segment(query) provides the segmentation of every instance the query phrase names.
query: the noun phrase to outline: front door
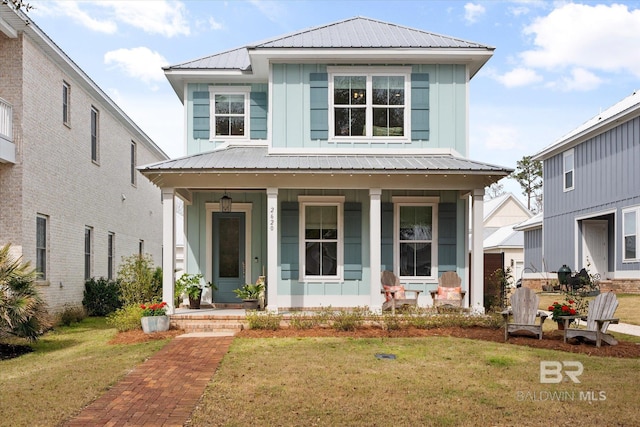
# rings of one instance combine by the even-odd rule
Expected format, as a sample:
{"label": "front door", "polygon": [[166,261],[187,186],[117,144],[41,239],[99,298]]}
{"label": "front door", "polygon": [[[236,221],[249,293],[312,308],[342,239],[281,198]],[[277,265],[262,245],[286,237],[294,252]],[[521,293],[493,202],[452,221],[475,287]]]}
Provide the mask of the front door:
{"label": "front door", "polygon": [[213,280],[218,289],[213,292],[213,301],[217,303],[240,303],[233,290],[241,287],[246,283],[245,236],[245,213],[239,212],[226,213],[213,212],[213,240]]}
{"label": "front door", "polygon": [[583,262],[582,267],[586,268],[589,263],[589,273],[594,274],[599,273],[603,279],[608,269],[608,238],[607,221],[594,220],[592,221],[583,221],[583,233],[584,237],[583,244]]}

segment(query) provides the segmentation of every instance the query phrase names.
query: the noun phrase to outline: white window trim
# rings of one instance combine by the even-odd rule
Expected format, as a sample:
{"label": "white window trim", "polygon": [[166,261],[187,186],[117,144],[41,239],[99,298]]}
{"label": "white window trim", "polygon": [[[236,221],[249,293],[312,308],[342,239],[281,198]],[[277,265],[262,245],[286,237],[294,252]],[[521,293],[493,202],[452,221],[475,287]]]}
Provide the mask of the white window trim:
{"label": "white window trim", "polygon": [[[402,282],[411,282],[418,283],[437,281],[438,275],[438,211],[439,197],[411,197],[399,196],[391,198],[394,205],[394,265],[394,270]],[[400,208],[405,206],[424,206],[432,208],[432,264],[430,276],[400,276],[400,254],[399,250],[400,240],[399,232],[400,214]]]}
{"label": "white window trim", "polygon": [[[627,208],[622,210],[622,263],[632,263],[640,261],[640,206],[634,206],[636,207]],[[635,235],[636,239],[636,258],[625,258],[625,236],[628,236],[625,233],[625,214],[629,213],[635,213],[636,225]]]}
{"label": "white window trim", "polygon": [[[66,88],[66,97],[63,101],[63,124],[67,126],[67,127],[71,127],[71,84],[63,80],[63,89]],[[66,121],[64,115],[66,109]]]}
{"label": "white window trim", "polygon": [[99,165],[100,163],[100,111],[96,106],[91,106],[91,110],[90,129],[92,126],[91,120],[92,122],[95,112],[95,160],[92,155],[93,147],[93,134],[91,134],[90,148],[90,152],[91,160],[94,164]]}
{"label": "white window trim", "polygon": [[[345,196],[298,196],[300,218],[299,225],[299,273],[300,281],[307,283],[311,282],[320,283],[338,283],[344,281],[344,208]],[[337,216],[338,223],[337,228],[338,237],[337,242],[337,267],[335,276],[306,276],[306,266],[305,211],[306,206],[336,206],[338,211]]]}
{"label": "white window trim", "polygon": [[[574,149],[572,149],[565,151],[562,158],[563,173],[562,177],[563,183],[563,191],[565,192],[573,190],[575,187],[576,176],[575,171],[575,164],[576,162]],[[566,169],[565,158],[571,155],[573,159],[573,165],[572,169]],[[566,176],[570,171],[572,175],[572,187],[566,187]]]}
{"label": "white window trim", "polygon": [[[328,79],[328,87],[329,97],[328,104],[329,142],[345,141],[346,140],[357,142],[371,142],[371,140],[380,141],[388,140],[396,142],[400,141],[405,142],[411,142],[411,67],[327,67]],[[404,117],[404,135],[399,137],[397,136],[385,136],[373,137],[373,130],[372,83],[372,76],[400,76],[404,77],[405,100],[404,107],[405,112]],[[366,115],[366,136],[335,136],[334,101],[334,76],[362,76],[366,77],[366,90],[367,94]]]}
{"label": "white window trim", "polygon": [[[251,86],[209,86],[210,100],[210,140],[219,140],[250,141],[250,100]],[[240,136],[226,135],[222,135],[218,136],[215,134],[216,130],[215,121],[215,96],[219,94],[230,95],[244,95],[244,118],[245,122],[244,131],[244,135]]]}
{"label": "white window trim", "polygon": [[[83,242],[84,243],[83,256],[84,260],[83,265],[83,274],[84,276],[88,267],[89,273],[88,277],[85,277],[84,280],[90,280],[93,276],[94,270],[93,266],[94,262],[94,228],[90,226],[85,226],[85,232]],[[86,252],[86,246],[87,230],[89,233],[89,253]],[[87,256],[88,255],[89,258],[87,262]],[[88,266],[87,265],[88,261]]]}
{"label": "white window trim", "polygon": [[[43,277],[38,277],[38,282],[48,282],[49,276],[49,247],[50,235],[49,231],[50,227],[50,223],[49,216],[41,214],[37,214],[35,218],[41,218],[44,220],[45,232],[44,260],[45,268],[43,273]],[[39,249],[37,239],[37,234],[38,230],[36,221],[36,251]],[[37,263],[38,256],[36,252],[36,267]]]}

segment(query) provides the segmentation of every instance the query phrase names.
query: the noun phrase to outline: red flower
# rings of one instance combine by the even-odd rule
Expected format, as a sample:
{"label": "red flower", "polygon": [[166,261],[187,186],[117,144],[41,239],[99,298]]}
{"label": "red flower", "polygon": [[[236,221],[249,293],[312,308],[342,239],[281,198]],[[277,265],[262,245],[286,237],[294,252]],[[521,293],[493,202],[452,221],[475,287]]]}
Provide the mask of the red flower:
{"label": "red flower", "polygon": [[572,308],[572,309],[569,310],[570,314],[570,315],[574,315],[576,314],[576,310]]}
{"label": "red flower", "polygon": [[549,311],[553,311],[555,307],[553,306],[549,306],[548,309]]}
{"label": "red flower", "polygon": [[146,309],[145,305],[143,303],[142,305],[141,303],[140,308],[144,310],[145,309]]}
{"label": "red flower", "polygon": [[574,301],[572,300],[568,300],[569,304],[574,304]]}

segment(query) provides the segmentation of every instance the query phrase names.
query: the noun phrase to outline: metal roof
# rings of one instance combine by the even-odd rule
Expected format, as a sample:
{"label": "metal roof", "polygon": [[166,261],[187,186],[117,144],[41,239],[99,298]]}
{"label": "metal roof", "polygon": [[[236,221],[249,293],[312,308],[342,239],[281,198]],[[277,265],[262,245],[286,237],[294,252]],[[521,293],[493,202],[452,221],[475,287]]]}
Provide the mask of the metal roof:
{"label": "metal roof", "polygon": [[400,48],[425,49],[470,49],[493,50],[493,47],[469,41],[363,17],[356,17],[329,24],[311,28],[259,42],[243,47],[164,68],[168,70],[189,69],[222,69],[227,70],[234,69],[246,71],[250,69],[249,50],[264,49],[312,49],[316,48],[331,49],[346,49],[359,48],[382,49]]}
{"label": "metal roof", "polygon": [[267,146],[230,146],[225,148],[147,165],[140,168],[141,172],[178,171],[244,171],[324,171],[347,172],[381,172],[390,173],[425,172],[434,173],[507,174],[513,171],[504,167],[487,164],[451,155],[389,154],[269,154]]}
{"label": "metal roof", "polygon": [[633,93],[622,100],[593,117],[539,152],[533,156],[533,160],[545,160],[594,136],[605,131],[610,127],[619,125],[621,121],[623,122],[640,115],[640,91],[634,91]]}

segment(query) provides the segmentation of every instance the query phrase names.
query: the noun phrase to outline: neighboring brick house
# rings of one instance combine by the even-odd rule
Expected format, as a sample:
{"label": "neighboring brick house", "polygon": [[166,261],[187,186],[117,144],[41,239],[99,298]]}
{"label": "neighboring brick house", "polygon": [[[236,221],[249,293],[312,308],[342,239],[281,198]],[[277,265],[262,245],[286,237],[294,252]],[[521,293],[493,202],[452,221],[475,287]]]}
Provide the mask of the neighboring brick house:
{"label": "neighboring brick house", "polygon": [[[409,289],[434,290],[443,271],[457,271],[467,292],[464,305],[483,312],[483,189],[510,173],[511,169],[469,160],[469,85],[471,79],[492,56],[493,47],[370,19],[358,17],[302,31],[165,68],[165,75],[184,105],[186,120],[185,136],[188,156],[143,167],[141,172],[162,189],[164,202],[164,300],[173,303],[173,279],[175,238],[173,201],[175,194],[185,201],[185,261],[187,273],[200,273],[218,286],[212,297],[217,304],[240,303],[232,290],[267,275],[267,309],[367,306],[378,311],[382,305],[380,271],[392,269]],[[421,293],[419,305],[431,305],[430,292]],[[466,230],[474,230],[469,244]]]}
{"label": "neighboring brick house", "polygon": [[115,277],[122,257],[142,252],[150,254],[159,266],[162,254],[162,208],[160,191],[137,172],[136,166],[169,158],[43,31],[22,13],[3,3],[0,7],[0,245],[11,243],[14,254],[22,256],[41,272],[39,288],[53,312],[68,304],[78,304],[82,301],[85,278],[90,277]]}
{"label": "neighboring brick house", "polygon": [[588,268],[591,274],[598,274],[602,277],[601,288],[628,292],[640,292],[640,93],[634,93],[589,120],[535,155],[532,159],[543,161],[544,197],[544,210],[541,223],[532,221],[517,226],[525,232],[525,256],[534,272],[526,275],[533,281],[555,279],[557,270],[565,264],[573,270]]}

